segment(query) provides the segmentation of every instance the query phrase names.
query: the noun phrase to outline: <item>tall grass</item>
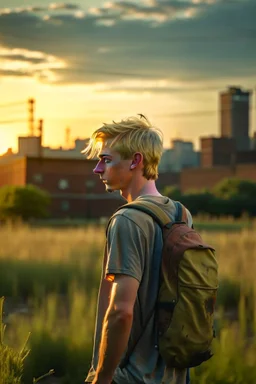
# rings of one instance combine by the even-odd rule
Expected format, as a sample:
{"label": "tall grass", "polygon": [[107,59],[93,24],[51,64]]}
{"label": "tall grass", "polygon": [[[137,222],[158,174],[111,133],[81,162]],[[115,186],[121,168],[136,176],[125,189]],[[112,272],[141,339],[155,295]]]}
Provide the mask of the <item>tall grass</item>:
{"label": "tall grass", "polygon": [[[86,228],[62,229],[31,228],[24,226],[14,227],[5,227],[0,229],[0,295],[6,295],[4,321],[7,325],[5,336],[10,348],[17,348],[31,331],[28,347],[31,351],[24,362],[22,384],[31,384],[34,377],[39,377],[53,368],[61,384],[81,384],[89,367],[91,356],[97,295],[105,237],[104,227],[91,226]],[[216,248],[219,261],[220,277],[220,288],[218,297],[216,322],[217,336],[215,343],[215,355],[210,361],[191,371],[193,384],[256,383],[256,345],[255,340],[256,324],[255,285],[256,261],[256,248],[255,227],[237,232],[202,232],[204,240]]]}
{"label": "tall grass", "polygon": [[49,229],[31,229],[25,226],[17,227],[5,227],[0,230],[0,260],[1,264],[0,273],[0,293],[6,296],[27,298],[32,295],[39,298],[48,293],[55,292],[66,294],[69,289],[70,283],[74,281],[85,291],[89,291],[97,285],[104,243],[104,228],[90,227],[86,229],[65,229],[61,230]]}
{"label": "tall grass", "polygon": [[29,352],[26,348],[26,342],[24,345],[19,351],[12,348],[5,344],[4,340],[5,326],[2,321],[3,308],[3,304],[4,300],[2,296],[0,299],[0,384],[21,384],[22,377],[24,372],[24,362]]}

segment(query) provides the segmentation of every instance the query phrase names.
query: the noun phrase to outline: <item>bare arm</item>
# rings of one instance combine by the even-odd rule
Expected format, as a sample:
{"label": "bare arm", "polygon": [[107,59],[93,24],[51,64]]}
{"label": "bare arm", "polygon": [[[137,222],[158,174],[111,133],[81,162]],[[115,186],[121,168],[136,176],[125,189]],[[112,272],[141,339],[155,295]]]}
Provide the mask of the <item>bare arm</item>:
{"label": "bare arm", "polygon": [[95,333],[94,348],[94,360],[98,361],[98,354],[102,330],[103,321],[106,314],[106,312],[109,306],[112,286],[112,282],[108,281],[104,277],[107,259],[107,252],[105,247],[105,249],[103,263],[103,271],[102,273],[100,285],[98,297],[98,304],[97,317]]}
{"label": "bare arm", "polygon": [[112,283],[108,281],[104,278],[101,282],[100,286],[98,304],[97,320],[96,323],[94,347],[94,352],[97,356],[93,356],[98,360],[98,355],[99,347],[101,338],[103,322],[109,305]]}
{"label": "bare arm", "polygon": [[88,373],[85,381],[91,383],[95,375],[95,368],[97,368],[100,343],[101,338],[103,321],[107,310],[109,306],[111,290],[112,288],[112,282],[105,279],[104,277],[105,273],[104,273],[106,265],[107,259],[107,252],[105,247],[102,273],[99,290],[98,297],[97,313],[96,320],[94,336],[93,354],[92,361],[92,365]]}
{"label": "bare arm", "polygon": [[110,384],[112,380],[115,371],[127,346],[130,334],[133,318],[133,309],[139,285],[139,283],[135,278],[125,275],[117,275],[112,286],[110,303],[105,316],[102,331],[102,335],[99,354],[99,361],[95,378],[92,384]]}

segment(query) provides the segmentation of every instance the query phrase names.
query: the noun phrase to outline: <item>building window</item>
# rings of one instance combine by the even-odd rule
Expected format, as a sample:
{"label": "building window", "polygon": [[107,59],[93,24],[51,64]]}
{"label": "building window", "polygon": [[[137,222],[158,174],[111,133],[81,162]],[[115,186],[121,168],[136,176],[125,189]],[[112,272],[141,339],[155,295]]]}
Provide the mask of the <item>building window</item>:
{"label": "building window", "polygon": [[43,175],[39,173],[37,173],[33,175],[33,181],[37,183],[42,183],[43,179]]}
{"label": "building window", "polygon": [[233,98],[234,101],[240,101],[247,102],[249,99],[247,95],[234,95]]}
{"label": "building window", "polygon": [[92,189],[95,185],[95,180],[86,180],[85,184],[88,189]]}
{"label": "building window", "polygon": [[64,190],[68,188],[69,187],[69,183],[67,179],[60,179],[58,184],[59,188],[59,189]]}
{"label": "building window", "polygon": [[69,210],[70,206],[69,201],[65,200],[64,199],[61,203],[61,210],[65,212],[67,212]]}

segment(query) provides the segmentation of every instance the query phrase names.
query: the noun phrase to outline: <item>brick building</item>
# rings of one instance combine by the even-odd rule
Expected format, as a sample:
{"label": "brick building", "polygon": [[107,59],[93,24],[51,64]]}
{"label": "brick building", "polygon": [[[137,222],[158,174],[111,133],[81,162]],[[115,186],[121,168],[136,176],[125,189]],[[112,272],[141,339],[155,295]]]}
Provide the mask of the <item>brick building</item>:
{"label": "brick building", "polygon": [[243,91],[237,87],[229,87],[228,90],[220,94],[220,114],[221,136],[226,137],[233,138],[235,141],[236,149],[239,151],[246,151],[250,149],[249,127],[250,115],[249,117],[250,97],[250,91]]}
{"label": "brick building", "polygon": [[255,150],[247,151],[243,151],[237,152],[236,157],[236,162],[239,164],[251,163],[255,163],[255,169],[256,167],[256,148]]}
{"label": "brick building", "polygon": [[23,186],[27,184],[33,184],[50,193],[52,201],[51,210],[51,216],[60,218],[71,217],[90,218],[109,217],[117,207],[121,205],[124,201],[117,192],[110,194],[106,193],[105,188],[97,175],[94,175],[92,171],[96,164],[96,160],[78,159],[69,159],[9,156],[0,158],[0,187],[6,185],[18,185]]}
{"label": "brick building", "polygon": [[223,137],[201,137],[201,168],[210,168],[215,166],[226,165],[232,165],[236,160],[236,150],[235,141],[233,138]]}
{"label": "brick building", "polygon": [[[18,185],[23,186],[27,184],[33,184],[49,192],[52,198],[51,213],[51,217],[60,218],[74,217],[79,218],[92,218],[109,217],[117,207],[125,202],[117,192],[110,194],[106,193],[105,188],[97,175],[94,175],[92,171],[96,164],[96,160],[78,159],[25,157],[19,156],[7,156],[5,157],[0,157],[0,187],[6,185]],[[159,190],[162,192],[165,186],[175,186],[179,187],[183,193],[193,189],[197,190],[206,188],[210,189],[225,178],[234,177],[256,181],[256,163],[248,164],[235,164],[231,166],[216,166],[205,168],[188,168],[184,169],[180,172],[172,172],[160,173],[159,177],[156,183]]]}
{"label": "brick building", "polygon": [[231,166],[221,166],[209,168],[195,168],[185,169],[181,172],[180,179],[180,186],[182,193],[186,192],[190,190],[210,189],[212,188],[221,181],[226,178],[233,178],[246,179],[251,180],[256,182],[256,164],[250,163],[252,164],[238,164]]}
{"label": "brick building", "polygon": [[180,187],[180,172],[161,172],[159,175],[158,179],[156,181],[156,185],[159,191],[162,192],[166,186],[169,186]]}

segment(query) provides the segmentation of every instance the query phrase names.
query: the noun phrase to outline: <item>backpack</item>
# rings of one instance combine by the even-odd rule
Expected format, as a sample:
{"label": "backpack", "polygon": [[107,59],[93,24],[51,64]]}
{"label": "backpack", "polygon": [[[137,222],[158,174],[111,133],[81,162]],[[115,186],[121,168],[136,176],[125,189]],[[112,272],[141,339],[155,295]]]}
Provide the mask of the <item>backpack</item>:
{"label": "backpack", "polygon": [[[213,247],[204,243],[200,235],[192,228],[187,225],[187,215],[185,207],[180,202],[175,202],[177,213],[175,221],[171,221],[167,214],[156,204],[150,201],[139,201],[126,204],[117,209],[130,208],[142,211],[151,216],[161,227],[163,236],[163,246],[161,264],[161,271],[159,291],[156,305],[150,313],[146,323],[150,320],[151,316],[155,313],[157,332],[157,347],[167,367],[182,369],[197,366],[213,356],[211,346],[214,335],[214,329],[213,325],[215,304],[218,286],[218,265]],[[131,354],[142,335],[138,336],[132,347],[127,350],[126,355],[120,366],[122,368],[127,362]]]}

